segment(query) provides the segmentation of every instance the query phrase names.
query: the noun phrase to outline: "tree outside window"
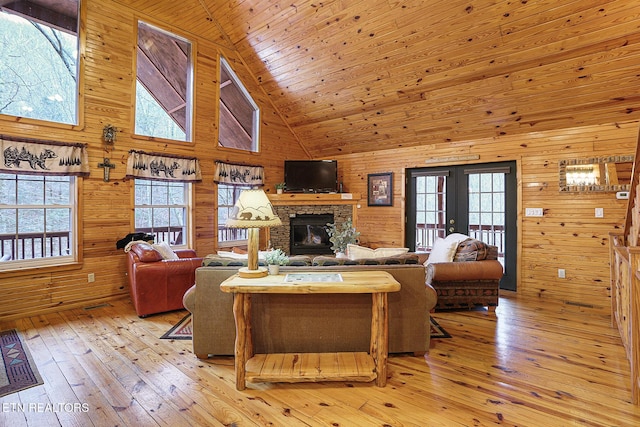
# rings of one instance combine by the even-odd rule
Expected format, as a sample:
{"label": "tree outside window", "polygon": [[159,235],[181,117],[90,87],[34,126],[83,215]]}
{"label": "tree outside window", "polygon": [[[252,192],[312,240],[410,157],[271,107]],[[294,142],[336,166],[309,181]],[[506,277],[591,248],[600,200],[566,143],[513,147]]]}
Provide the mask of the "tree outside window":
{"label": "tree outside window", "polygon": [[71,1],[63,4],[39,5],[32,2],[28,8],[19,6],[24,2],[14,2],[3,5],[0,15],[0,114],[74,125],[78,124],[78,71],[79,67],[78,12],[78,3]]}
{"label": "tree outside window", "polygon": [[0,259],[0,270],[19,268],[26,266],[43,266],[54,263],[74,262],[76,251],[75,222],[77,218],[75,195],[75,178],[68,176],[29,175],[0,173]]}

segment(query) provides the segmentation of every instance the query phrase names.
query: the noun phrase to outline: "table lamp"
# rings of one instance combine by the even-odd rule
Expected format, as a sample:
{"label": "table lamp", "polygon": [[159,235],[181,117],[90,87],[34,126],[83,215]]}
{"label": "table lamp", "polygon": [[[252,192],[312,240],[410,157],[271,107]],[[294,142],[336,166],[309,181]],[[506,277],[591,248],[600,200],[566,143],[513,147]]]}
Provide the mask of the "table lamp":
{"label": "table lamp", "polygon": [[239,276],[246,278],[257,278],[266,276],[268,272],[266,268],[258,266],[259,228],[270,227],[282,225],[279,217],[274,213],[272,205],[264,191],[260,189],[251,189],[242,191],[229,217],[226,222],[226,226],[232,228],[244,228],[248,229],[248,266],[244,267],[239,270]]}

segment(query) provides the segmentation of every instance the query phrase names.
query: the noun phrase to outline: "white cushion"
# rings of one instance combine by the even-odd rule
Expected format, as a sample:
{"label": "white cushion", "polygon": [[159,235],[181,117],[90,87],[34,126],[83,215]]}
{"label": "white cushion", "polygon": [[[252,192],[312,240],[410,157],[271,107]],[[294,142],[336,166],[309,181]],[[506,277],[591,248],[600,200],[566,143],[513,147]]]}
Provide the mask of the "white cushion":
{"label": "white cushion", "polygon": [[[228,251],[218,251],[217,254],[219,256],[236,259],[241,260],[247,260],[248,258],[248,254],[246,253],[239,253]],[[264,261],[265,257],[266,251],[258,251],[258,258],[260,261]]]}
{"label": "white cushion", "polygon": [[453,233],[447,236],[446,236],[445,240],[449,242],[455,242],[459,244],[461,242],[469,238],[469,236],[464,234],[458,233]]}
{"label": "white cushion", "polygon": [[408,252],[408,248],[379,248],[374,250],[369,248],[364,247],[352,244],[347,244],[347,255],[350,260],[355,260],[373,258],[380,258],[401,255]]}
{"label": "white cushion", "polygon": [[470,237],[459,233],[452,233],[444,239],[438,237],[434,243],[428,258],[424,264],[425,266],[432,263],[452,262],[458,247],[459,243],[469,238]]}
{"label": "white cushion", "polygon": [[179,259],[179,258],[171,248],[168,243],[164,242],[160,242],[152,245],[154,249],[158,251],[161,255],[163,259]]}

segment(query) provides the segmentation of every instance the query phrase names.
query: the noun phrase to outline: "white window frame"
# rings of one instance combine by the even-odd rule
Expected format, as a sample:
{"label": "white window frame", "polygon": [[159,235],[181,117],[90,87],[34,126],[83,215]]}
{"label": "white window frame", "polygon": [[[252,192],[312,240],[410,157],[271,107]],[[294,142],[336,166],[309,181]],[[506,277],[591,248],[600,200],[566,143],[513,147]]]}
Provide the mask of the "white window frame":
{"label": "white window frame", "polygon": [[[78,209],[77,211],[79,179],[73,176],[68,176],[69,182],[68,204],[20,204],[16,194],[16,203],[14,204],[0,204],[0,209],[13,209],[17,210],[36,209],[68,209],[70,218],[68,244],[70,253],[66,255],[37,257],[25,259],[16,259],[0,261],[0,271],[7,271],[32,268],[38,268],[72,264],[78,262]],[[42,178],[43,182],[42,188],[43,192],[43,200],[46,200],[47,188],[46,184],[47,180],[55,179],[59,179],[59,176],[38,175],[37,178]],[[22,176],[26,179],[36,177],[32,175],[14,174],[8,173],[1,173],[5,176],[13,176],[16,181],[16,193],[19,192],[19,181]],[[46,237],[47,232],[46,215],[44,220],[44,229],[41,233]],[[16,235],[20,234],[19,228],[20,224],[16,220]],[[13,246],[13,250],[18,249]],[[45,242],[43,239],[42,246]]]}
{"label": "white window frame", "polygon": [[[225,225],[220,223],[220,209],[225,209],[229,212],[232,210],[239,195],[243,190],[253,188],[250,186],[246,186],[218,183],[217,200],[217,214],[216,218],[218,233],[218,246],[221,247],[246,246],[247,242],[247,229],[233,229],[235,233],[243,235],[244,239],[228,240],[223,239],[220,230],[220,228]],[[221,201],[220,196],[222,191],[227,192],[233,190],[234,194],[232,198],[232,204],[230,205],[220,203]]]}
{"label": "white window frame", "polygon": [[[259,107],[229,63],[223,56],[220,56],[220,65],[227,73],[235,86],[236,86],[253,109],[252,124],[252,146],[250,150],[242,150],[249,152],[259,152],[260,146],[260,109]],[[223,103],[220,98],[218,104]],[[219,81],[221,85],[223,82]],[[220,90],[219,95],[220,97],[221,92]],[[217,144],[221,147],[220,143]],[[221,124],[219,121],[219,127]]]}
{"label": "white window frame", "polygon": [[[76,37],[75,62],[75,84],[72,92],[74,97],[73,112],[74,116],[70,122],[38,117],[31,115],[16,115],[8,113],[0,113],[0,119],[15,122],[15,117],[20,117],[20,121],[24,123],[44,123],[55,126],[71,126],[74,128],[82,126],[82,97],[80,89],[83,84],[83,75],[82,75],[84,56],[84,48],[80,37],[84,37],[81,24],[81,7],[82,1],[78,0],[77,17],[75,39]],[[69,31],[62,28],[57,28],[33,17],[8,9],[0,12],[19,17],[33,23],[37,23],[60,33],[68,33]],[[53,102],[57,102],[59,94],[51,94],[48,98]],[[24,70],[25,73],[33,73],[33,70]],[[11,40],[14,35],[10,35],[9,40]],[[0,85],[3,79],[0,76]],[[24,49],[24,46],[19,47]],[[28,106],[23,107],[28,109]]]}
{"label": "white window frame", "polygon": [[[134,136],[137,137],[158,139],[182,141],[183,142],[192,142],[193,98],[194,100],[193,89],[193,77],[194,45],[191,41],[172,32],[165,30],[146,21],[138,20],[138,27],[144,25],[155,31],[166,36],[189,44],[190,47],[189,52],[186,82],[185,130],[184,131],[185,135],[183,139],[176,139],[168,138],[158,135],[149,135],[138,131],[137,123],[138,109],[138,89],[146,90],[139,81],[138,76],[138,65],[136,60],[135,72],[136,76],[134,88],[134,114],[133,120]],[[138,42],[139,32],[136,36],[136,42]],[[167,113],[167,120],[173,120],[168,115]],[[153,97],[154,93],[148,92]],[[159,109],[163,107],[158,105]]]}
{"label": "white window frame", "polygon": [[[134,230],[137,232],[143,231],[156,235],[155,243],[165,239],[160,239],[161,236],[172,236],[170,231],[172,224],[154,227],[153,218],[149,227],[142,227],[137,224],[137,209],[152,209],[152,219],[154,209],[182,209],[183,213],[183,220],[184,224],[180,225],[182,236],[182,243],[174,244],[170,238],[167,242],[173,248],[178,249],[189,248],[191,240],[191,219],[192,215],[191,202],[192,187],[191,183],[175,181],[166,181],[139,179],[134,179]],[[165,186],[168,195],[169,186],[175,186],[179,185],[183,186],[184,196],[184,204],[158,203],[154,203],[153,196],[150,203],[137,204],[135,199],[136,185],[151,185],[151,192],[156,187]]]}

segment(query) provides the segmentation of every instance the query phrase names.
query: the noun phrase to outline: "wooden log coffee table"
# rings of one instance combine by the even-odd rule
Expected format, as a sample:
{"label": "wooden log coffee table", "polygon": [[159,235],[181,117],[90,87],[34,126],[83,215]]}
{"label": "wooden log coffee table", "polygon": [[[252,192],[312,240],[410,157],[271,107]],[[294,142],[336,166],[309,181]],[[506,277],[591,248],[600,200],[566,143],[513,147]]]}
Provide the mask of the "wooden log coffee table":
{"label": "wooden log coffee table", "polygon": [[[378,387],[386,386],[388,347],[388,315],[387,292],[400,291],[400,285],[387,271],[349,271],[325,273],[305,272],[275,275],[259,278],[242,278],[235,274],[220,285],[222,291],[235,294],[233,308],[236,326],[235,363],[236,386],[238,390],[244,390],[247,382],[308,382],[331,381],[354,381],[367,382],[375,380]],[[251,293],[307,294],[320,293],[372,293],[372,313],[370,347],[369,352],[309,353],[254,354],[251,332]]]}

